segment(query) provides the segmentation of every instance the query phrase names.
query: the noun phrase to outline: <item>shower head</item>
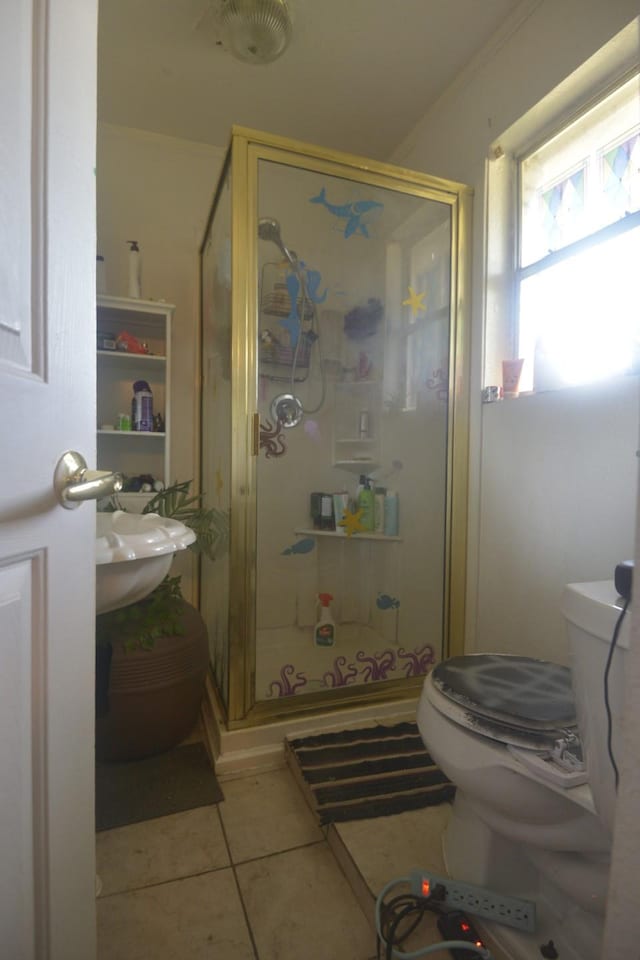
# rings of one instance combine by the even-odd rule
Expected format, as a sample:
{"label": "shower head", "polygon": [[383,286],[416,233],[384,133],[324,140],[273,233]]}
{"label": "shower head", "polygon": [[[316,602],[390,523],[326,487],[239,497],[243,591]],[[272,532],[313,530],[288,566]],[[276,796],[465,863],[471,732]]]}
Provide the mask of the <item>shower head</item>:
{"label": "shower head", "polygon": [[261,218],[258,223],[258,234],[260,239],[271,241],[282,247],[282,243],[279,223],[275,219],[265,218]]}
{"label": "shower head", "polygon": [[281,237],[280,225],[277,220],[269,218],[261,218],[258,223],[258,235],[260,239],[274,243],[280,250],[292,266],[297,266],[297,259],[294,253],[287,248],[284,244]]}

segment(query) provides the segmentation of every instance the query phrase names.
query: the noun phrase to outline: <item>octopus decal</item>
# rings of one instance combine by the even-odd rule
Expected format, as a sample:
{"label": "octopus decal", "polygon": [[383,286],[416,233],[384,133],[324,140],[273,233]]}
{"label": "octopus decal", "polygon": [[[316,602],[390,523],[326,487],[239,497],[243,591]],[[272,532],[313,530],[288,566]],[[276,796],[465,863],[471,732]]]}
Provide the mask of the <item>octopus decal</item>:
{"label": "octopus decal", "polygon": [[260,422],[259,446],[261,450],[264,449],[266,458],[272,458],[279,457],[285,454],[287,449],[282,430],[282,423],[278,419],[274,427],[270,420],[265,420],[264,424]]}

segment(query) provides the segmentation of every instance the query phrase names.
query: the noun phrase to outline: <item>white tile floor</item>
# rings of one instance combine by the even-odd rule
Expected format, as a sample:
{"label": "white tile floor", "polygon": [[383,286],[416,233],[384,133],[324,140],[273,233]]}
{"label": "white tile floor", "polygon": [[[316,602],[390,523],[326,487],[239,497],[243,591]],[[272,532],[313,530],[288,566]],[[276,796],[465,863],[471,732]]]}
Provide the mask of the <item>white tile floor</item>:
{"label": "white tile floor", "polygon": [[[375,896],[386,882],[420,865],[442,873],[441,836],[449,814],[449,805],[378,819],[342,824],[321,831],[289,769],[284,768],[222,783],[225,799],[219,804],[100,833],[97,837],[98,872],[104,885],[98,904],[98,960],[331,960],[370,960],[376,956],[373,916]],[[440,939],[433,923],[415,933],[405,949],[415,949]]]}

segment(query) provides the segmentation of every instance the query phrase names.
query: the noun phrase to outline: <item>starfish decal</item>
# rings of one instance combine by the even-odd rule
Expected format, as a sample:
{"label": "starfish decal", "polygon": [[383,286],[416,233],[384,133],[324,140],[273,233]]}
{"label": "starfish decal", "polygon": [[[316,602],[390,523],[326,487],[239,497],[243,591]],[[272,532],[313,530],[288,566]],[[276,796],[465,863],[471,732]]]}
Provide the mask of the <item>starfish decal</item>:
{"label": "starfish decal", "polygon": [[348,537],[352,536],[352,534],[365,531],[365,529],[361,523],[362,509],[358,509],[357,511],[353,512],[346,510],[343,516],[343,519],[339,521],[339,526],[344,527]]}
{"label": "starfish decal", "polygon": [[402,301],[402,305],[407,305],[411,307],[413,318],[421,311],[425,311],[426,307],[424,300],[427,291],[420,293],[416,293],[413,288],[409,285],[409,296],[406,300]]}

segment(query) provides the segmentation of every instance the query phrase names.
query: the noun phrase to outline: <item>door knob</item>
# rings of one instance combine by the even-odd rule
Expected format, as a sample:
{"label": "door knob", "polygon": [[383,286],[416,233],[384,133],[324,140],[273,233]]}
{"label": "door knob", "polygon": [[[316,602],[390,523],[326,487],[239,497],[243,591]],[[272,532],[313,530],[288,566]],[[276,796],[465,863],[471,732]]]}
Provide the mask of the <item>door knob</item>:
{"label": "door knob", "polygon": [[88,470],[86,461],[77,451],[67,451],[62,455],[57,464],[54,474],[54,487],[58,501],[67,509],[76,509],[83,501],[103,498],[122,491],[123,479],[122,474],[109,471]]}

